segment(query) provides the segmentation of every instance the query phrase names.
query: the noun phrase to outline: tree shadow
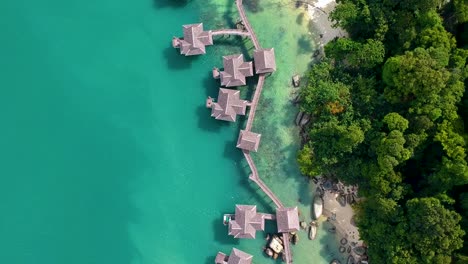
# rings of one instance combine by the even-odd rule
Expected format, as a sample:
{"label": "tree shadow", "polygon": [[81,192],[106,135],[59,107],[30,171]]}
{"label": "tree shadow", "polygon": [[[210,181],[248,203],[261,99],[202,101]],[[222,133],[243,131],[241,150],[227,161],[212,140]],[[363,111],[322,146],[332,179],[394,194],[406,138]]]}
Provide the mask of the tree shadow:
{"label": "tree shadow", "polygon": [[191,68],[192,62],[198,59],[198,56],[187,56],[180,54],[179,50],[174,48],[170,46],[163,50],[163,54],[167,62],[169,69],[174,70],[182,70]]}
{"label": "tree shadow", "polygon": [[156,8],[163,8],[167,7],[176,8],[182,8],[186,6],[192,0],[153,0],[153,6]]}

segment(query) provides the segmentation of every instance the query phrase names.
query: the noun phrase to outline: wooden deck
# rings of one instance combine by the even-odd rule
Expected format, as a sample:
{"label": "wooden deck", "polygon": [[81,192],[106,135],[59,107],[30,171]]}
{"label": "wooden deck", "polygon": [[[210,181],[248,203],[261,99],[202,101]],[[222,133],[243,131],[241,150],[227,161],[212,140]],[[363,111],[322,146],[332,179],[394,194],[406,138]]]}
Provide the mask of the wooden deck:
{"label": "wooden deck", "polygon": [[250,37],[250,33],[248,32],[236,29],[221,29],[219,30],[212,30],[212,34],[213,36],[222,35],[237,35],[241,36]]}

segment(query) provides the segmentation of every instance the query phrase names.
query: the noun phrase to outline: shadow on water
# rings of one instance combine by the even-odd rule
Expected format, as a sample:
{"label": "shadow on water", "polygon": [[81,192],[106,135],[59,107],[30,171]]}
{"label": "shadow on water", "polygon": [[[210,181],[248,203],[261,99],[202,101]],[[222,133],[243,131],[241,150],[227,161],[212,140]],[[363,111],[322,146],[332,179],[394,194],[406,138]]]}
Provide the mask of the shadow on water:
{"label": "shadow on water", "polygon": [[176,49],[171,46],[170,46],[163,50],[163,54],[167,62],[168,67],[173,70],[182,70],[191,68],[192,62],[198,59],[198,56],[185,56],[180,54],[179,49]]}
{"label": "shadow on water", "polygon": [[239,239],[237,239],[232,236],[228,235],[228,231],[227,226],[224,226],[223,222],[218,219],[214,219],[212,223],[213,228],[214,232],[214,240],[219,243],[223,245],[239,245]]}
{"label": "shadow on water", "polygon": [[216,98],[217,98],[219,92],[220,84],[220,80],[218,79],[214,79],[211,71],[208,71],[206,76],[207,77],[203,78],[202,84],[205,88],[206,90],[206,94],[207,98],[209,96]]}
{"label": "shadow on water", "polygon": [[204,264],[213,264],[215,261],[215,256],[207,256],[205,261]]}
{"label": "shadow on water", "polygon": [[163,8],[167,7],[176,8],[182,8],[186,6],[192,0],[153,0],[154,6],[156,8]]}
{"label": "shadow on water", "polygon": [[5,243],[0,240],[1,249],[0,257],[3,263],[100,264],[104,263],[125,264],[131,263],[138,258],[138,253],[128,233],[130,223],[138,221],[138,212],[131,199],[133,193],[130,187],[133,181],[149,167],[149,161],[142,149],[136,141],[132,132],[115,125],[103,111],[114,112],[109,107],[90,110],[89,103],[84,107],[61,96],[64,91],[54,91],[50,89],[42,95],[22,95],[21,102],[29,103],[30,110],[34,109],[34,113],[27,111],[19,112],[13,117],[23,122],[11,121],[5,120],[6,124],[17,129],[15,135],[4,135],[11,140],[1,148],[9,153],[8,157],[3,156],[2,175],[10,175],[0,188],[0,194],[2,215],[1,226],[9,228],[2,228],[2,239]]}
{"label": "shadow on water", "polygon": [[305,13],[301,13],[297,16],[296,21],[296,22],[298,25],[302,25],[305,19]]}
{"label": "shadow on water", "polygon": [[198,123],[198,127],[206,131],[213,132],[218,132],[222,127],[226,127],[230,125],[227,121],[219,120],[214,119],[216,118],[211,117],[211,109],[206,108],[204,104],[197,107],[196,114],[197,112],[199,122]]}
{"label": "shadow on water", "polygon": [[250,12],[255,13],[263,11],[263,7],[260,5],[260,1],[262,0],[246,0],[248,1],[244,1],[245,6],[247,7]]}
{"label": "shadow on water", "polygon": [[298,48],[299,46],[298,53],[301,54],[309,54],[313,53],[314,49],[314,48],[312,44],[313,43],[311,38],[307,35],[302,35],[298,40]]}

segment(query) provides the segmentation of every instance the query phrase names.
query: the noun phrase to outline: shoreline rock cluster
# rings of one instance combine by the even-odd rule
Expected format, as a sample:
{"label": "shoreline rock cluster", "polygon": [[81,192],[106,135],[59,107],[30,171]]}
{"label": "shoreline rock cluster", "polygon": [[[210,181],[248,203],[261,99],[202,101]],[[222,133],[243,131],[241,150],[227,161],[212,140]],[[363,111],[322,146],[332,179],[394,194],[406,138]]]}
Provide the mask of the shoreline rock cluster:
{"label": "shoreline rock cluster", "polygon": [[367,248],[363,241],[360,239],[358,229],[354,222],[354,212],[351,205],[359,201],[358,192],[358,186],[352,185],[346,185],[339,181],[335,181],[322,177],[314,177],[312,180],[316,187],[316,191],[317,195],[321,196],[324,202],[323,214],[328,217],[327,218],[326,222],[333,226],[329,230],[329,232],[338,234],[339,252],[342,254],[348,254],[348,259],[347,263],[368,263]]}

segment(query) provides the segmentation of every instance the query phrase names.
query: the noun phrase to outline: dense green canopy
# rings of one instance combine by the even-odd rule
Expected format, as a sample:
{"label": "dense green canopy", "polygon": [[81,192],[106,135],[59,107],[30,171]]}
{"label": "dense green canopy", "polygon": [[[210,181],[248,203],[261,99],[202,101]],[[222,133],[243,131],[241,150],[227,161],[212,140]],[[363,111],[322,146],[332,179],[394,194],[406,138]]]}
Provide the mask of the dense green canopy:
{"label": "dense green canopy", "polygon": [[336,9],[329,15],[335,24],[349,31],[350,38],[339,38],[325,45],[326,58],[313,66],[308,75],[308,82],[301,90],[301,109],[311,115],[313,121],[307,128],[309,139],[297,157],[302,174],[313,176],[321,174],[359,185],[360,193],[367,198],[357,206],[358,212],[357,222],[362,236],[369,246],[369,256],[373,263],[467,263],[468,243],[463,243],[463,237],[468,229],[468,174],[467,151],[468,125],[468,95],[466,91],[468,72],[468,0],[414,0],[398,1],[380,0],[339,0]]}

